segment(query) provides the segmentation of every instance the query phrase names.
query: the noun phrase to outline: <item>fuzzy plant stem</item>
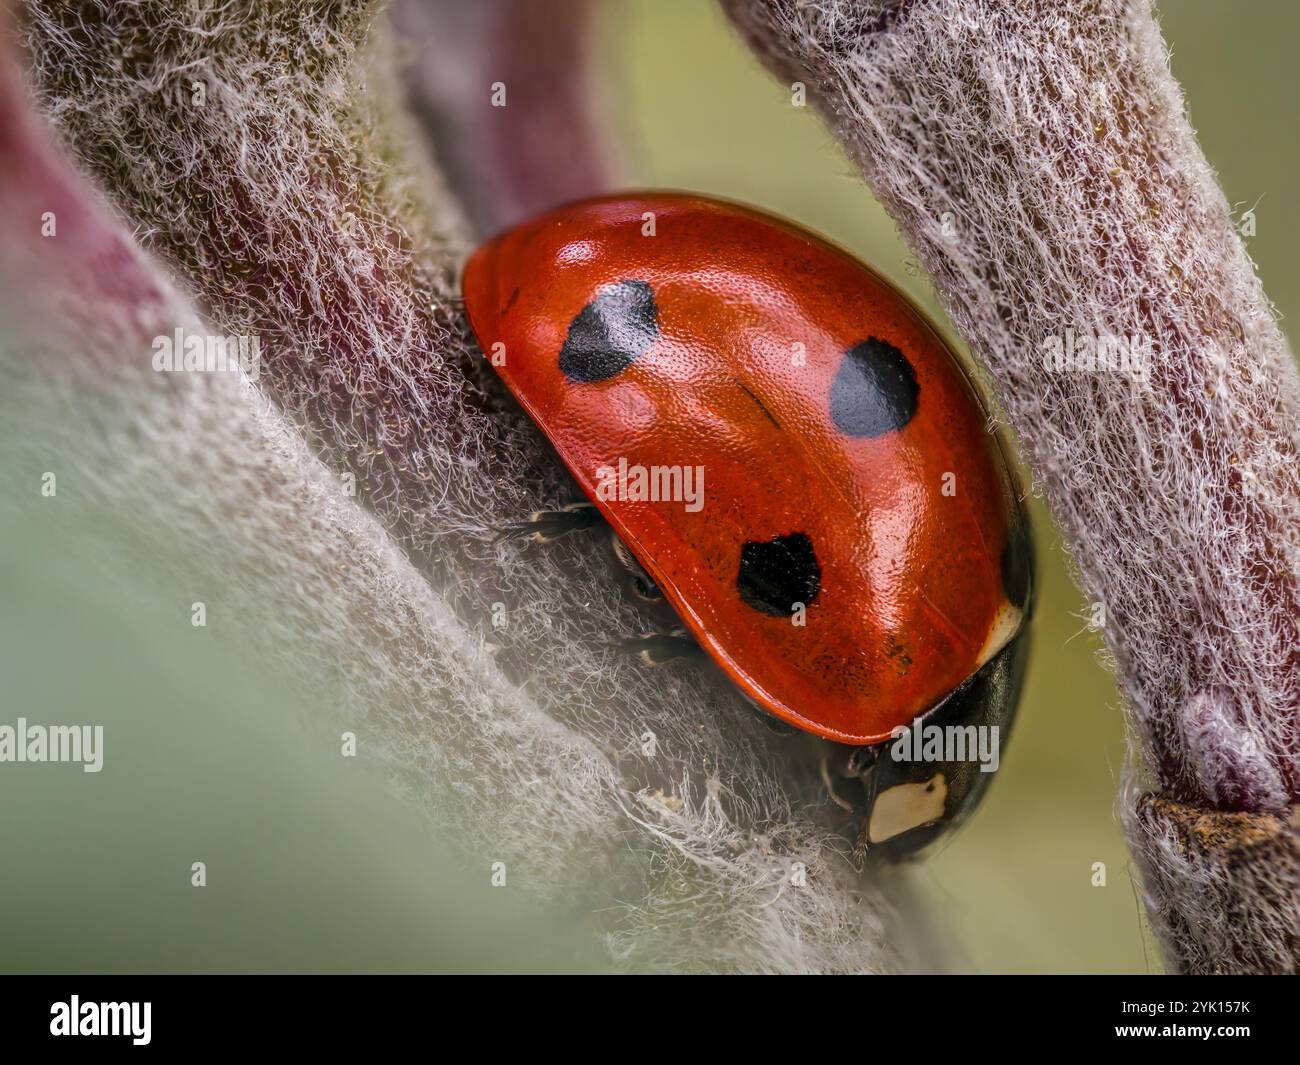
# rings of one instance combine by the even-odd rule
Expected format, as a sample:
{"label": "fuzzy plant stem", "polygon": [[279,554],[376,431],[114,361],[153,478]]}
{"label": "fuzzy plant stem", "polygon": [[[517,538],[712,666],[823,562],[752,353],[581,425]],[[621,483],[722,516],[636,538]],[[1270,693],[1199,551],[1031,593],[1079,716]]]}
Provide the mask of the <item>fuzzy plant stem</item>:
{"label": "fuzzy plant stem", "polygon": [[486,236],[564,202],[600,193],[613,186],[617,162],[614,142],[603,134],[608,120],[595,55],[602,6],[594,0],[395,0],[391,14],[398,36],[407,101],[415,118],[430,134],[449,184],[478,234]]}
{"label": "fuzzy plant stem", "polygon": [[1300,780],[1300,380],[1217,181],[1195,140],[1148,0],[724,0],[725,9],[747,40],[784,81],[803,82],[928,271],[953,322],[989,375],[993,391],[1060,525],[1122,686],[1144,780],[1125,788],[1123,817],[1143,876],[1147,907],[1174,971],[1295,971],[1300,964],[1300,865],[1295,806]]}
{"label": "fuzzy plant stem", "polygon": [[[141,320],[127,300],[115,316],[93,315],[73,352],[40,308],[70,297],[58,261],[87,227],[62,224],[55,239],[38,239],[42,189],[14,186],[21,168],[0,168],[10,314],[0,335],[19,339],[1,368],[19,413],[47,395],[30,430],[72,460],[93,464],[87,490],[102,484],[144,535],[165,536],[175,524],[213,548],[214,565],[281,667],[357,728],[473,864],[507,861],[511,887],[592,913],[612,961],[635,970],[887,973],[912,956],[883,893],[857,871],[808,749],[771,726],[715,672],[693,664],[646,673],[618,645],[643,622],[619,594],[595,535],[550,546],[493,542],[503,524],[572,498],[574,489],[542,438],[494,386],[465,330],[454,280],[466,225],[400,107],[393,42],[375,2],[62,2],[26,4],[21,25],[39,107],[74,158],[153,257],[136,272],[174,295]],[[258,338],[262,363],[257,380],[151,372],[151,338],[177,329]],[[59,389],[41,387],[41,376],[85,348],[120,368],[112,377],[81,373]],[[125,245],[127,230],[96,215],[109,245]],[[15,131],[15,152],[38,152]]]}

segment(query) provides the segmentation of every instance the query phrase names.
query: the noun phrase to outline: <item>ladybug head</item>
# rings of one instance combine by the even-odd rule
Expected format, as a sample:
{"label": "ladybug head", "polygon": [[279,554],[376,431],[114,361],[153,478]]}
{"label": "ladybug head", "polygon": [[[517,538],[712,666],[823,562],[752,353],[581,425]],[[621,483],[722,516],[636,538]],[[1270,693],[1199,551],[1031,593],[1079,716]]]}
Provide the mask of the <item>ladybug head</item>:
{"label": "ladybug head", "polygon": [[1013,724],[1031,637],[1027,625],[999,652],[947,698],[889,740],[871,747],[835,746],[834,773],[842,779],[835,786],[837,797],[853,807],[863,818],[861,837],[870,859],[899,859],[916,857],[958,826],[976,809],[998,769]]}

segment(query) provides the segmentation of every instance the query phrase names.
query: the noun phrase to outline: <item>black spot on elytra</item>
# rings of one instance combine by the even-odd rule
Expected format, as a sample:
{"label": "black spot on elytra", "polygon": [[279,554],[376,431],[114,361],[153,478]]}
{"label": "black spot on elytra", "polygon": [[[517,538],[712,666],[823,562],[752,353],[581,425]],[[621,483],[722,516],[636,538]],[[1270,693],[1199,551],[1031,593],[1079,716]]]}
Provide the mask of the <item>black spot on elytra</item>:
{"label": "black spot on elytra", "polygon": [[766,541],[746,541],[742,547],[737,587],[742,600],[754,609],[775,616],[791,616],[797,604],[810,605],[819,594],[821,573],[811,540],[805,534],[796,532]]}
{"label": "black spot on elytra", "polygon": [[1001,556],[1001,576],[1004,592],[1009,603],[1018,609],[1024,610],[1030,595],[1032,567],[1032,548],[1028,540],[1023,522],[1016,521]]}
{"label": "black spot on elytra", "polygon": [[885,341],[870,337],[847,351],[831,386],[830,412],[836,428],[849,436],[875,437],[904,428],[916,413],[919,388],[913,367],[901,351]]}
{"label": "black spot on elytra", "polygon": [[645,353],[659,336],[657,310],[651,286],[646,281],[628,280],[604,287],[573,319],[559,357],[559,368],[570,381],[588,383],[606,380],[616,375]]}

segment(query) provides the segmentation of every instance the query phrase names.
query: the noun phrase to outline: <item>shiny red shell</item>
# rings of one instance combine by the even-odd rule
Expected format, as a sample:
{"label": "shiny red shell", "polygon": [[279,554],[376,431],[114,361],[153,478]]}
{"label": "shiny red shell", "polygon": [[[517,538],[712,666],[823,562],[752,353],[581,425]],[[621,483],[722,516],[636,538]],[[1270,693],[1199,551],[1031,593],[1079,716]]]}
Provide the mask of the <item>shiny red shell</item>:
{"label": "shiny red shell", "polygon": [[[852,744],[878,743],[950,694],[1013,637],[1023,621],[1023,595],[1004,587],[1004,571],[1016,571],[1019,507],[1001,447],[966,373],[940,336],[901,294],[849,254],[790,223],[732,204],[681,194],[651,193],[591,200],[563,207],[509,231],[480,247],[467,264],[463,288],[472,328],[501,377],[697,639],[743,690],[778,717],[818,735]],[[671,468],[704,472],[702,500],[636,498],[637,469],[669,489]]]}

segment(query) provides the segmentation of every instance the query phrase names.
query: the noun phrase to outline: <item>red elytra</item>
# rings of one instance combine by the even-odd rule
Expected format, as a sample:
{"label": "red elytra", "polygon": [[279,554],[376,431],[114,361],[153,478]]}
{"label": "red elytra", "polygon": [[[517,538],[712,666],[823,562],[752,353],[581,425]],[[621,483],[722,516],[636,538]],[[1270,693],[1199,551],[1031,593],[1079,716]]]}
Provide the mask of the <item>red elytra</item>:
{"label": "red elytra", "polygon": [[[1028,598],[1028,548],[1013,479],[978,396],[954,354],[916,308],[881,277],[840,249],[789,223],[737,205],[674,192],[609,196],[564,206],[500,235],[474,252],[462,283],[472,329],[501,377],[703,647],[754,701],[797,727],[846,744],[878,744],[953,693],[1011,640],[1022,626]],[[687,477],[703,472],[703,498],[639,499],[638,486],[701,487],[671,476],[673,467]]]}

